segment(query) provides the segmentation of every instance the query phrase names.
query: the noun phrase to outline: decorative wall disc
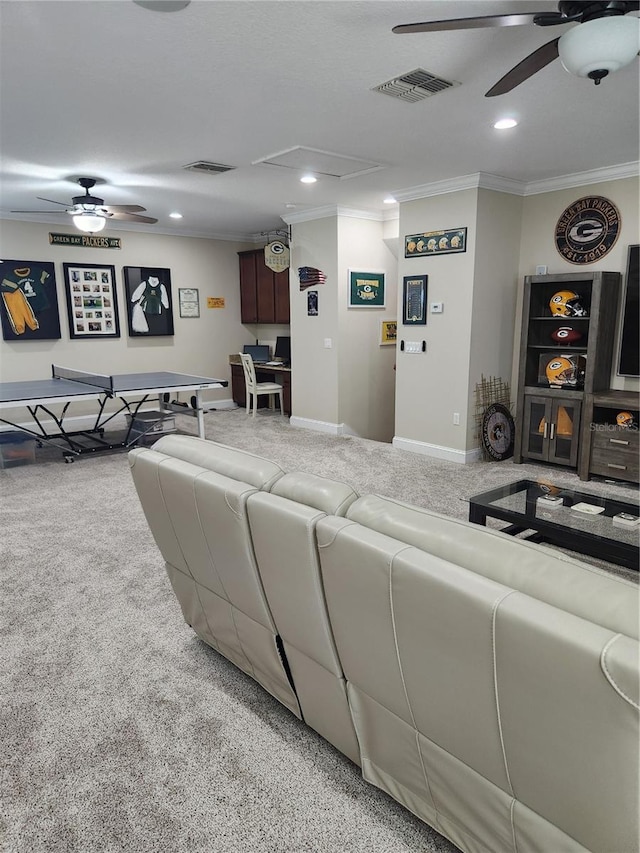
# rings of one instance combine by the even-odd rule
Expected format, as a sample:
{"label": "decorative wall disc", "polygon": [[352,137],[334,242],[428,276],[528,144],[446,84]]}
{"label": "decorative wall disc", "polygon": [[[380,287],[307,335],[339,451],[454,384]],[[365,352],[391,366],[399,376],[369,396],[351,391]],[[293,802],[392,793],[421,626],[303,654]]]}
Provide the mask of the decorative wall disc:
{"label": "decorative wall disc", "polygon": [[619,211],[613,203],[604,197],[588,196],[578,200],[565,209],[557,222],[555,232],[555,242],[558,252],[570,263],[583,265],[596,262],[606,255],[615,244],[620,230],[621,222]]}
{"label": "decorative wall disc", "polygon": [[515,429],[514,420],[508,408],[502,404],[496,403],[489,406],[485,411],[482,419],[481,436],[484,448],[491,458],[500,461],[513,456]]}

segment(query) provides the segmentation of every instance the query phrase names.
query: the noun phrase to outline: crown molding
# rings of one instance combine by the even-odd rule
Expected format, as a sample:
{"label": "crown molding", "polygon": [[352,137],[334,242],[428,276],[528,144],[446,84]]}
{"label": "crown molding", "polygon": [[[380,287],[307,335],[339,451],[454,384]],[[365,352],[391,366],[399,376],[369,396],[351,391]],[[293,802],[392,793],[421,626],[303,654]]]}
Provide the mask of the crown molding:
{"label": "crown molding", "polygon": [[481,172],[430,183],[399,191],[391,191],[398,202],[402,202],[473,189],[483,188],[518,195],[524,195],[526,185],[522,182],[500,176]]}
{"label": "crown molding", "polygon": [[339,216],[377,221],[383,221],[388,218],[384,212],[367,210],[355,209],[338,205],[329,205],[316,208],[312,208],[296,213],[281,216],[282,220],[288,225],[311,221],[319,219]]}
{"label": "crown molding", "polygon": [[[233,242],[259,242],[254,234],[244,233],[224,233],[204,232],[190,229],[178,228],[168,228],[132,223],[124,223],[118,222],[117,226],[110,223],[98,234],[110,234],[114,232],[131,232],[142,233],[152,236],[156,235],[160,236],[185,237]],[[55,228],[64,230],[70,228],[70,224],[67,220],[62,221],[51,216],[43,216],[35,220],[27,215],[15,215],[3,212],[0,216],[0,220],[18,221],[30,224],[53,226]],[[83,233],[74,229],[72,233]]]}
{"label": "crown molding", "polygon": [[640,176],[640,163],[636,161],[629,163],[621,164],[584,172],[535,181],[527,183],[525,195],[533,195],[592,184],[618,180]]}

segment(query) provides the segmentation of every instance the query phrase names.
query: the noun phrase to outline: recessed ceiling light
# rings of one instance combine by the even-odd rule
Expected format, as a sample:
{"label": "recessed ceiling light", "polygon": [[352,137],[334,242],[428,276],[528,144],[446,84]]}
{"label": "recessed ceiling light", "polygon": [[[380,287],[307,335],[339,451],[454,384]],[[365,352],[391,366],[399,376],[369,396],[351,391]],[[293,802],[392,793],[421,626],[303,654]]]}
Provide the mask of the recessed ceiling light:
{"label": "recessed ceiling light", "polygon": [[286,209],[294,209],[298,206],[294,203],[286,203],[285,206]]}
{"label": "recessed ceiling light", "polygon": [[518,123],[515,119],[509,118],[504,118],[494,123],[493,127],[500,130],[505,129],[509,129],[515,127]]}
{"label": "recessed ceiling light", "polygon": [[301,182],[305,183],[309,183],[309,184],[317,182],[317,178],[313,175],[309,174],[305,175],[303,175],[300,179]]}
{"label": "recessed ceiling light", "polygon": [[388,204],[393,204],[397,203],[397,201],[394,197],[390,196],[389,196],[385,198],[384,197],[383,203]]}
{"label": "recessed ceiling light", "polygon": [[172,212],[169,214],[170,218],[179,219],[183,218],[183,216],[181,213],[177,212]]}

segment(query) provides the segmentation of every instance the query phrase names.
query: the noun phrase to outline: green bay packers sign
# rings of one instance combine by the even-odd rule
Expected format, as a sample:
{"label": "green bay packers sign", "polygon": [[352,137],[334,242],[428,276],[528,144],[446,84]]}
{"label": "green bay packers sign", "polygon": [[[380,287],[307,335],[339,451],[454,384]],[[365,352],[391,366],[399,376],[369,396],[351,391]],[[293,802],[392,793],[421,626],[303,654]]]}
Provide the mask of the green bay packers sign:
{"label": "green bay packers sign", "polygon": [[558,220],[555,231],[555,241],[557,250],[568,262],[579,265],[594,263],[606,255],[615,244],[620,230],[621,222],[619,211],[613,203],[604,197],[588,196],[576,201],[565,209]]}
{"label": "green bay packers sign", "polygon": [[264,251],[265,265],[275,272],[280,272],[287,269],[290,264],[290,253],[289,248],[282,242],[277,240],[270,243],[264,247]]}
{"label": "green bay packers sign", "polygon": [[122,247],[120,238],[108,237],[89,234],[78,235],[74,234],[56,233],[49,232],[49,244],[56,245],[112,249],[119,249]]}

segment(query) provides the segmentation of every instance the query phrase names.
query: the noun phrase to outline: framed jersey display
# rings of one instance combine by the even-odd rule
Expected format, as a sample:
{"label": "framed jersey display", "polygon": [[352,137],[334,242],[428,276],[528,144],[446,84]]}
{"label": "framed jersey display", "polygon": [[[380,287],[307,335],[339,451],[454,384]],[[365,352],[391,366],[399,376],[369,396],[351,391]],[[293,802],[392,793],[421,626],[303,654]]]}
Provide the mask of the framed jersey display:
{"label": "framed jersey display", "polygon": [[70,337],[91,339],[100,338],[116,338],[120,337],[117,297],[114,266],[108,265],[63,263]]}
{"label": "framed jersey display", "polygon": [[124,277],[129,335],[133,337],[150,336],[169,336],[174,334],[173,311],[170,270],[161,268],[133,267],[124,267]]}
{"label": "framed jersey display", "polygon": [[0,290],[2,297],[2,305],[0,306],[3,337],[4,341],[52,340],[60,339],[61,335],[54,264],[50,262],[15,260],[0,260]]}

